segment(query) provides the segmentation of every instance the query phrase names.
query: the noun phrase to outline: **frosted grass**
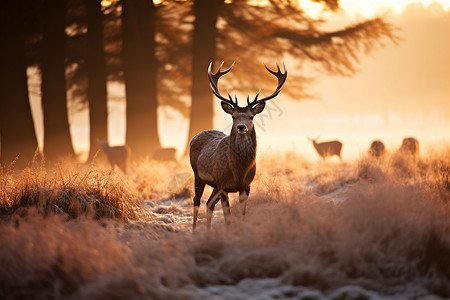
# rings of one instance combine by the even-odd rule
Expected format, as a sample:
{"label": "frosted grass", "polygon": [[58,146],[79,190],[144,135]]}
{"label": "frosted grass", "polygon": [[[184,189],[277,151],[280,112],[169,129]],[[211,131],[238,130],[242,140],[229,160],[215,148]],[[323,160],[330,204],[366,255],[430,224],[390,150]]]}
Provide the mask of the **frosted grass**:
{"label": "frosted grass", "polygon": [[[450,297],[450,182],[450,150],[423,156],[420,160],[390,155],[379,161],[366,157],[350,162],[309,162],[291,152],[282,156],[260,153],[257,173],[249,200],[248,213],[245,217],[234,215],[231,226],[225,226],[219,203],[213,218],[212,230],[208,235],[205,228],[205,202],[212,189],[205,190],[196,234],[191,234],[192,180],[188,163],[166,164],[144,161],[131,165],[128,177],[93,166],[56,173],[60,177],[52,177],[54,170],[2,171],[0,240],[0,299],[32,298],[37,299],[284,299],[442,299]],[[70,207],[73,198],[62,192],[64,183],[79,197],[108,178],[108,185],[102,184],[103,200],[113,199],[113,203],[123,203],[121,207],[135,207],[139,213],[133,218],[116,218],[107,213],[99,218],[88,209],[75,215],[49,209],[43,210],[41,202],[11,211],[11,200],[27,191],[29,198],[43,189]],[[232,211],[236,205],[236,195],[231,195]]]}

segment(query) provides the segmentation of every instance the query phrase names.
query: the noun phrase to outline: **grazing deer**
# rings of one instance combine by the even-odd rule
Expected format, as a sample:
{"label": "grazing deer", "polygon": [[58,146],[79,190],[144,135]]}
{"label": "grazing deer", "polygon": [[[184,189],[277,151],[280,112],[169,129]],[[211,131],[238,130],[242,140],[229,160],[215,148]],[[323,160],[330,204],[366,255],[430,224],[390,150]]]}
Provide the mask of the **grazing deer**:
{"label": "grazing deer", "polygon": [[324,160],[329,156],[337,155],[338,156],[341,161],[342,159],[341,154],[342,144],[341,142],[336,140],[332,141],[317,143],[317,139],[314,139],[308,138],[313,144],[313,145],[317,152],[323,159]]}
{"label": "grazing deer", "polygon": [[375,140],[371,143],[369,151],[369,155],[376,158],[382,157],[385,153],[385,146],[383,142],[379,140]]}
{"label": "grazing deer", "polygon": [[131,151],[129,147],[130,146],[125,145],[115,146],[110,147],[107,141],[102,142],[102,141],[97,140],[98,145],[102,148],[107,157],[112,169],[117,165],[126,175],[126,171],[130,155],[131,155]]}
{"label": "grazing deer", "polygon": [[164,148],[160,147],[155,150],[152,157],[153,160],[162,161],[177,161],[176,158],[176,149],[172,147]]}
{"label": "grazing deer", "polygon": [[242,214],[246,212],[246,201],[250,192],[250,185],[255,176],[256,168],[255,162],[257,145],[256,134],[253,119],[255,115],[261,113],[265,107],[265,102],[277,96],[286,80],[287,76],[287,70],[284,64],[284,75],[277,62],[277,72],[273,71],[264,64],[267,70],[278,78],[278,84],[274,92],[269,96],[258,100],[261,89],[251,103],[247,96],[247,106],[243,107],[238,106],[238,101],[236,95],[234,102],[227,89],[229,99],[221,95],[218,86],[218,81],[220,77],[228,73],[233,68],[234,62],[228,70],[222,71],[223,61],[218,70],[215,74],[211,73],[211,63],[208,69],[208,75],[213,94],[221,100],[221,106],[224,111],[232,116],[233,123],[229,137],[220,131],[214,130],[203,131],[195,136],[190,143],[190,162],[194,173],[195,189],[194,203],[193,230],[195,230],[201,198],[206,184],[214,188],[207,202],[207,230],[210,230],[213,211],[217,202],[221,200],[226,225],[230,224],[230,211],[228,193],[233,192],[239,192],[239,201],[243,205]]}
{"label": "grazing deer", "polygon": [[417,139],[413,137],[407,137],[403,139],[402,144],[400,150],[402,153],[416,157],[419,155],[419,143]]}

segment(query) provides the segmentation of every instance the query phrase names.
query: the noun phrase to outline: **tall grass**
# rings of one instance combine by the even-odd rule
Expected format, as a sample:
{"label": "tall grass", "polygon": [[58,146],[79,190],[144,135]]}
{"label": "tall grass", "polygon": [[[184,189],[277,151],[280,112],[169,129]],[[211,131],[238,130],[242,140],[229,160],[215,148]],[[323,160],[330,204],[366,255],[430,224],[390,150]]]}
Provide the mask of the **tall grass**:
{"label": "tall grass", "polygon": [[71,218],[75,218],[83,214],[92,215],[94,219],[107,218],[121,219],[125,221],[142,219],[146,214],[135,192],[131,190],[120,173],[98,168],[93,165],[86,166],[81,164],[67,163],[59,164],[51,169],[46,168],[44,162],[35,161],[27,168],[21,171],[17,171],[12,168],[0,168],[0,215],[6,217],[16,214],[26,214],[27,207],[35,207],[41,213],[45,215],[50,213],[65,214]]}
{"label": "tall grass", "polygon": [[[69,299],[201,299],[203,288],[238,284],[250,279],[273,278],[279,286],[292,287],[288,291],[284,289],[272,297],[302,299],[299,290],[306,289],[320,291],[307,299],[319,299],[321,295],[336,299],[370,299],[372,294],[415,299],[432,295],[443,298],[450,297],[450,192],[449,184],[450,150],[424,156],[419,160],[391,155],[379,160],[363,157],[357,161],[343,163],[325,162],[311,163],[292,153],[281,156],[259,153],[258,169],[249,200],[248,214],[244,217],[235,215],[231,227],[224,226],[222,211],[218,208],[213,219],[212,232],[206,234],[204,203],[209,195],[206,190],[203,199],[198,230],[192,235],[190,229],[190,207],[183,206],[184,200],[174,201],[189,222],[179,231],[168,231],[154,225],[153,219],[144,216],[159,214],[154,205],[145,212],[139,201],[159,203],[172,197],[167,183],[176,175],[190,172],[188,165],[170,166],[145,161],[131,167],[129,177],[90,166],[48,170],[38,167],[20,171],[2,171],[2,210],[16,216],[0,223],[0,298]],[[125,208],[99,216],[120,216],[141,221],[129,223],[120,221],[123,217],[96,219],[94,201],[114,202],[111,198],[130,204],[116,205]],[[72,214],[69,203],[73,197],[98,200],[84,200],[93,212]],[[20,202],[29,207],[26,217],[19,217]],[[193,188],[188,179],[179,188]],[[61,209],[65,214],[55,214],[54,205]],[[237,201],[231,196],[233,213]],[[104,199],[91,191],[102,191]],[[215,290],[220,299],[220,288]]]}

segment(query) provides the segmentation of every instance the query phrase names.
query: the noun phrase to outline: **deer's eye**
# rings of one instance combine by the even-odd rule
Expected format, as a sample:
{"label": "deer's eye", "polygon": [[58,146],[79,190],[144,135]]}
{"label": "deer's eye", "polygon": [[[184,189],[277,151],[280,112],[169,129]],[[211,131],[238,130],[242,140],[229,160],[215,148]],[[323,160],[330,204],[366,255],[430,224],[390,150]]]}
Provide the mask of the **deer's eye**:
{"label": "deer's eye", "polygon": [[232,119],[235,120],[235,116],[232,116]]}
{"label": "deer's eye", "polygon": [[252,116],[251,115],[250,120],[253,120],[254,117]]}

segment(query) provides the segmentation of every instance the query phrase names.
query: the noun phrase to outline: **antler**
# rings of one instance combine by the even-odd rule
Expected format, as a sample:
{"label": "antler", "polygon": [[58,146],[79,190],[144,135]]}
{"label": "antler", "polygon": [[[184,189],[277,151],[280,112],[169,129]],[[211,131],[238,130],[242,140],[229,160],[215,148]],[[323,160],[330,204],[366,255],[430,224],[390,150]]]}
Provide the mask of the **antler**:
{"label": "antler", "polygon": [[211,62],[208,69],[208,76],[210,83],[210,85],[215,96],[221,100],[231,105],[233,108],[238,106],[237,103],[237,97],[235,103],[233,100],[227,89],[227,91],[229,99],[226,98],[221,95],[218,86],[218,81],[220,77],[226,74],[231,70],[235,63],[235,62],[226,70],[225,71],[221,71],[222,65],[223,67],[224,62],[222,62],[218,70],[215,74],[211,73],[211,70],[212,62]]}
{"label": "antler", "polygon": [[247,101],[248,107],[253,107],[262,102],[264,102],[271,99],[275,97],[280,93],[281,89],[285,82],[287,77],[287,70],[285,65],[283,61],[284,70],[284,74],[281,72],[280,67],[277,62],[277,72],[273,71],[267,67],[267,66],[264,62],[264,65],[269,72],[277,77],[278,81],[278,84],[276,90],[269,96],[258,100],[259,95],[261,91],[261,89],[260,89],[252,102],[249,101],[249,97],[247,97]]}

